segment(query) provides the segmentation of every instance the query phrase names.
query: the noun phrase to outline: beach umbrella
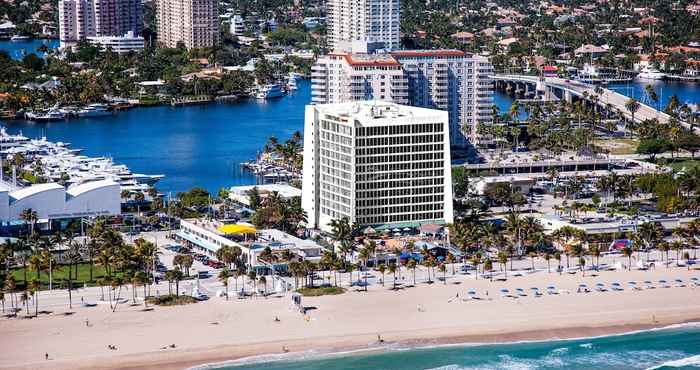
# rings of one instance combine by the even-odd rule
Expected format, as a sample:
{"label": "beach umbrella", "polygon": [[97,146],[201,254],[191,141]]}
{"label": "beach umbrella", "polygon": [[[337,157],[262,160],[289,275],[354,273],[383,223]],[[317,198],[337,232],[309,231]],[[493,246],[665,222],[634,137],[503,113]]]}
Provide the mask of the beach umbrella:
{"label": "beach umbrella", "polygon": [[504,297],[508,296],[510,293],[508,289],[504,288],[500,289],[501,296]]}
{"label": "beach umbrella", "polygon": [[397,228],[392,229],[393,232],[400,232],[401,230]]}
{"label": "beach umbrella", "polygon": [[376,232],[377,231],[370,226],[368,226],[368,227],[364,229],[363,233],[367,235],[371,234],[375,234]]}
{"label": "beach umbrella", "polygon": [[412,229],[408,227],[406,227],[402,229],[404,230],[402,231],[411,231]]}
{"label": "beach umbrella", "polygon": [[475,296],[477,295],[476,290],[472,289],[468,290],[467,294],[470,296]]}

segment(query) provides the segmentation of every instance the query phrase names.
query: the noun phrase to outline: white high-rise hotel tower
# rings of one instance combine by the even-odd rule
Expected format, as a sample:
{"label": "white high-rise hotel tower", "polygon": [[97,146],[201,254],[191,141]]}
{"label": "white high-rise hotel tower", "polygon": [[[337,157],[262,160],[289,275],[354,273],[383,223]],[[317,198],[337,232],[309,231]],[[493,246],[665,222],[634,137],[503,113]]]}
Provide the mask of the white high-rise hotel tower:
{"label": "white high-rise hotel tower", "polygon": [[328,43],[332,53],[318,58],[312,69],[312,104],[327,104],[376,99],[401,104],[447,111],[450,125],[451,147],[465,147],[478,141],[476,126],[481,123],[490,123],[493,100],[493,88],[490,76],[493,72],[493,67],[487,58],[457,50],[400,50],[400,0],[327,0]]}
{"label": "white high-rise hotel tower", "polygon": [[413,107],[378,101],[356,102],[307,106],[305,119],[302,206],[307,214],[309,226],[329,231],[331,221],[346,218],[351,223],[384,227],[414,227],[426,223],[453,223],[451,168],[448,119],[447,112],[431,109]]}
{"label": "white high-rise hotel tower", "polygon": [[[347,51],[351,49],[358,50],[357,45],[361,44],[370,45],[370,49],[382,48],[390,50],[400,48],[400,0],[327,0],[328,46],[331,50]],[[379,43],[379,46],[371,46]]]}

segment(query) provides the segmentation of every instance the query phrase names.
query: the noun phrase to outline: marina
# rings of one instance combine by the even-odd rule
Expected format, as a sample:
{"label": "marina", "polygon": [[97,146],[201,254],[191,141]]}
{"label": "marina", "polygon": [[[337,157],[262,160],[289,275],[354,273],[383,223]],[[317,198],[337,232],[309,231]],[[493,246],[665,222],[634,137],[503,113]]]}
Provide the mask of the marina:
{"label": "marina", "polygon": [[252,160],[271,135],[283,142],[303,127],[303,108],[310,100],[310,89],[308,81],[301,79],[296,82],[298,89],[279,99],[268,100],[242,99],[234,104],[214,103],[179,106],[138,107],[102,117],[86,117],[47,122],[35,122],[27,120],[13,120],[3,121],[8,133],[17,134],[21,132],[28,137],[44,137],[53,142],[71,142],[73,147],[83,148],[82,154],[93,157],[110,157],[115,163],[123,163],[135,172],[166,175],[157,184],[158,190],[164,194],[184,191],[197,186],[215,192],[222,187],[255,184],[258,180],[255,174],[242,168],[241,163]]}
{"label": "marina", "polygon": [[45,137],[38,139],[30,139],[21,134],[9,135],[4,127],[0,129],[0,158],[4,161],[12,163],[20,162],[24,164],[19,168],[13,167],[12,175],[7,182],[11,184],[13,188],[29,185],[29,181],[16,178],[19,171],[26,171],[33,174],[37,179],[41,179],[46,182],[53,182],[61,184],[68,188],[92,182],[108,180],[115,182],[120,185],[121,190],[148,192],[150,187],[161,179],[164,175],[148,175],[136,173],[132,173],[126,165],[114,163],[113,159],[108,157],[89,157],[81,154],[82,149],[73,149],[69,143],[48,141]]}

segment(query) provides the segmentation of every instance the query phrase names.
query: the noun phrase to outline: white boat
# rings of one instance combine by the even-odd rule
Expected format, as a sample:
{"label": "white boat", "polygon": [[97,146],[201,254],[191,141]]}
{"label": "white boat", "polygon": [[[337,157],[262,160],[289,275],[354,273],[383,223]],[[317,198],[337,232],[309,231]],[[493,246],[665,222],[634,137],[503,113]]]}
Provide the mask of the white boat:
{"label": "white boat", "polygon": [[25,117],[29,120],[36,121],[44,121],[42,122],[63,120],[66,118],[66,114],[57,109],[48,109],[50,110],[35,112],[27,112]]}
{"label": "white boat", "polygon": [[11,41],[25,41],[30,39],[30,36],[19,35],[15,35],[10,38]]}
{"label": "white boat", "polygon": [[265,84],[267,85],[262,85],[258,87],[256,94],[256,98],[266,100],[264,99],[269,99],[281,97],[285,94],[278,84]]}
{"label": "white boat", "polygon": [[287,81],[286,87],[288,91],[298,90],[297,89],[297,80],[294,76],[290,76]]}
{"label": "white boat", "polygon": [[108,106],[103,104],[91,104],[77,111],[77,115],[80,117],[95,117],[111,115],[113,113],[108,110]]}
{"label": "white boat", "polygon": [[645,68],[641,70],[637,76],[637,78],[651,80],[663,80],[666,76],[666,74],[661,72],[656,69],[652,67],[645,67]]}

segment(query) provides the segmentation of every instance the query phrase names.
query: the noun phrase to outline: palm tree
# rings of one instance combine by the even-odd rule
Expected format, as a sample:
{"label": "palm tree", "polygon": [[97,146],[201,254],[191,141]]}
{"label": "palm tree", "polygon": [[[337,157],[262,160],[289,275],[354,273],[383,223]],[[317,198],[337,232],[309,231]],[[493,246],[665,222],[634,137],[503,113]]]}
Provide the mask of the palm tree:
{"label": "palm tree", "polygon": [[483,267],[484,271],[488,271],[489,273],[490,281],[493,281],[493,274],[492,272],[493,268],[493,264],[490,258],[488,258],[484,261],[484,265]]}
{"label": "palm tree", "polygon": [[438,272],[439,270],[442,274],[443,272],[443,281],[446,286],[446,268],[444,263],[440,263],[438,266]]}
{"label": "palm tree", "polygon": [[508,256],[505,252],[501,251],[497,253],[498,262],[501,264],[504,271],[504,276],[506,280],[507,278],[507,268]]}
{"label": "palm tree", "polygon": [[265,276],[260,276],[258,279],[259,283],[263,285],[264,294],[266,297],[267,293],[267,281]]}
{"label": "palm tree", "polygon": [[382,264],[380,264],[377,266],[377,270],[382,274],[382,285],[384,288],[384,277],[386,270],[386,265]]}
{"label": "palm tree", "polygon": [[446,257],[446,263],[450,264],[451,266],[452,271],[452,275],[455,275],[455,268],[454,263],[456,262],[455,259],[454,255],[450,254],[452,253],[447,253],[449,254]]}
{"label": "palm tree", "polygon": [[396,264],[394,263],[390,263],[388,267],[388,269],[389,273],[393,275],[393,285],[392,289],[395,290],[396,288]]}
{"label": "palm tree", "polygon": [[417,264],[415,260],[414,259],[410,259],[407,263],[407,267],[412,270],[413,276],[413,284],[415,287],[416,283],[416,270]]}
{"label": "palm tree", "polygon": [[631,259],[633,252],[632,248],[628,247],[630,246],[624,246],[626,247],[622,248],[622,254],[626,257],[628,257],[628,270],[631,270]]}
{"label": "palm tree", "polygon": [[148,278],[146,274],[142,271],[137,271],[134,275],[132,283],[138,286],[143,286],[144,292],[144,305],[146,309],[147,307],[147,303],[146,286],[148,282]]}
{"label": "palm tree", "polygon": [[20,214],[20,219],[25,222],[25,225],[29,225],[30,227],[29,233],[30,235],[34,234],[34,227],[36,223],[38,220],[38,215],[36,211],[30,208],[29,208],[22,210]]}
{"label": "palm tree", "polygon": [[478,280],[479,270],[479,264],[481,263],[482,259],[480,253],[475,253],[471,258],[471,263],[474,265],[475,269],[475,280]]}
{"label": "palm tree", "polygon": [[635,99],[631,98],[625,102],[625,107],[629,112],[631,115],[631,119],[633,125],[634,123],[635,113],[637,112],[640,107],[640,106],[639,102]]}
{"label": "palm tree", "polygon": [[13,313],[16,312],[17,307],[16,306],[16,288],[17,290],[16,282],[15,278],[12,276],[8,276],[5,280],[4,287],[3,287],[5,292],[9,293],[10,297],[10,301],[13,309]]}
{"label": "palm tree", "polygon": [[33,297],[35,305],[35,316],[38,316],[38,298],[41,287],[40,280],[35,278],[30,281],[28,287]]}

